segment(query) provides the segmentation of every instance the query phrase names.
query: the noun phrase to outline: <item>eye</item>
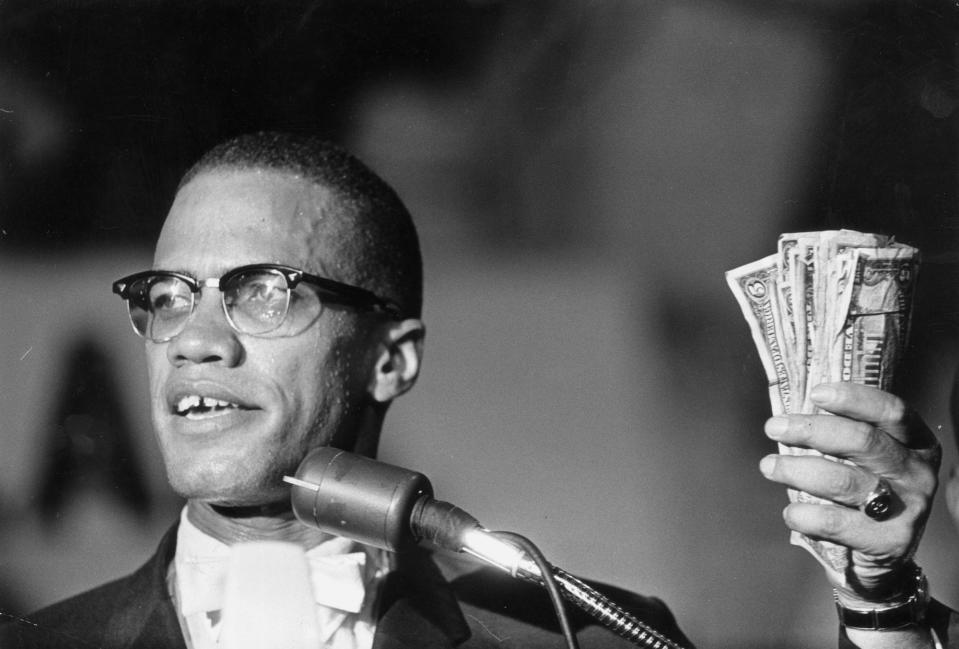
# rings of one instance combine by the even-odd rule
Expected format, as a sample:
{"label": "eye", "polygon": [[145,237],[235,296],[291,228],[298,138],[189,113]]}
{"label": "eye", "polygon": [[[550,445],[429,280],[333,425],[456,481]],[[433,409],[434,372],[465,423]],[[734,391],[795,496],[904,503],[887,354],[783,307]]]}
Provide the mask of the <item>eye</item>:
{"label": "eye", "polygon": [[160,278],[153,282],[149,287],[146,301],[148,306],[148,310],[154,312],[172,313],[183,310],[190,310],[192,303],[192,293],[187,285],[179,279],[173,278]]}
{"label": "eye", "polygon": [[285,304],[287,293],[287,288],[285,280],[281,275],[270,273],[258,273],[241,277],[229,293],[233,304],[259,309],[269,308],[270,305]]}
{"label": "eye", "polygon": [[278,289],[274,280],[270,279],[264,280],[260,278],[255,278],[246,282],[239,288],[237,296],[237,301],[250,302],[267,302],[275,300],[283,295],[284,288]]}
{"label": "eye", "polygon": [[289,291],[285,278],[282,274],[270,271],[253,271],[231,279],[228,287],[224,294],[224,299],[233,321],[241,331],[256,334],[272,331],[281,324],[287,312]]}

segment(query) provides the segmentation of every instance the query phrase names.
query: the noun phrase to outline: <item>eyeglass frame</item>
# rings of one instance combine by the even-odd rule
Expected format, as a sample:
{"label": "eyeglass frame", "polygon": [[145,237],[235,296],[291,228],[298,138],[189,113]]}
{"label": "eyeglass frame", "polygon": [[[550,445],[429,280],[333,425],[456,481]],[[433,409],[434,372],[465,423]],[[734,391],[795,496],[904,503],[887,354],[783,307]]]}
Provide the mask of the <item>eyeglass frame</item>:
{"label": "eyeglass frame", "polygon": [[[157,343],[168,342],[183,332],[182,328],[174,335],[160,339],[155,339],[139,331],[133,321],[133,315],[130,311],[130,286],[138,280],[159,275],[176,278],[184,283],[191,291],[191,307],[189,315],[184,319],[183,328],[195,312],[197,296],[202,288],[220,288],[220,302],[226,319],[232,329],[238,333],[259,337],[270,337],[265,335],[244,332],[237,327],[230,316],[223,291],[220,286],[234,276],[261,270],[275,271],[281,273],[287,283],[286,290],[292,292],[301,282],[310,284],[333,297],[320,296],[320,305],[337,304],[383,314],[396,321],[403,317],[398,305],[364,288],[308,273],[300,269],[280,264],[259,263],[240,266],[229,270],[218,278],[214,277],[201,280],[186,273],[156,269],[138,272],[121,278],[112,282],[112,291],[126,302],[131,325],[137,335]],[[277,328],[289,317],[289,300],[284,315]]]}

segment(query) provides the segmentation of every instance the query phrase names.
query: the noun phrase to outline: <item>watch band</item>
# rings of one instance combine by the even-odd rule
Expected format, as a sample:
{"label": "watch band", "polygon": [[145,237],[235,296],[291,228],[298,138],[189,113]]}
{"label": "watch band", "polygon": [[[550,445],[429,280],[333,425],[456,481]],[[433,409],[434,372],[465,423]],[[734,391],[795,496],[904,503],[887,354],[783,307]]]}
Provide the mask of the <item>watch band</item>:
{"label": "watch band", "polygon": [[840,622],[845,627],[851,629],[880,631],[900,629],[923,622],[930,597],[927,580],[919,567],[912,565],[907,598],[899,603],[871,609],[858,609],[846,607],[841,604],[834,589],[834,597]]}

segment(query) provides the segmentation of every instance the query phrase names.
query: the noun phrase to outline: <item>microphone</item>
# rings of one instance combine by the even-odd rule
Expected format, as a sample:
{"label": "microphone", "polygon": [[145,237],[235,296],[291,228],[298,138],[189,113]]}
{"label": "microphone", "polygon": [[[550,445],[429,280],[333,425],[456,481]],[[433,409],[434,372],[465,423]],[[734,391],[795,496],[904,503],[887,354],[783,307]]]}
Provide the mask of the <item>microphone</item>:
{"label": "microphone", "polygon": [[432,486],[426,475],[331,447],[321,447],[309,453],[301,462],[294,476],[284,476],[282,480],[292,485],[291,501],[294,514],[303,523],[328,533],[391,551],[399,551],[424,539],[450,551],[467,553],[518,578],[545,586],[549,592],[569,647],[577,647],[576,641],[560,599],[565,597],[618,635],[636,644],[654,649],[683,649],[680,645],[665,637],[585,583],[561,569],[548,563],[537,548],[527,538],[508,532],[491,532],[466,512],[452,504],[434,499]]}
{"label": "microphone", "polygon": [[400,551],[424,539],[443,549],[471,554],[516,576],[518,570],[529,563],[521,549],[493,535],[472,516],[455,505],[434,499],[430,479],[420,473],[331,447],[321,447],[308,454],[302,461],[294,477],[284,476],[283,480],[293,486],[291,497],[293,512],[300,521],[325,532],[391,551]]}

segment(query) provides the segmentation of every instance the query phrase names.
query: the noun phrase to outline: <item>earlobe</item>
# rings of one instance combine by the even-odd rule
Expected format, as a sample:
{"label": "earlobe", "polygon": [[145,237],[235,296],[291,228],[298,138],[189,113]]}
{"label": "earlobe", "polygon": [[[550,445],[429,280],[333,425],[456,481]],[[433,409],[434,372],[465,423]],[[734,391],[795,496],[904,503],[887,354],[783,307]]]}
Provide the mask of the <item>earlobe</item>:
{"label": "earlobe", "polygon": [[400,322],[391,323],[385,331],[374,366],[370,392],[376,402],[387,403],[411,389],[418,377],[422,358],[425,328],[421,320],[415,319],[407,319]]}

